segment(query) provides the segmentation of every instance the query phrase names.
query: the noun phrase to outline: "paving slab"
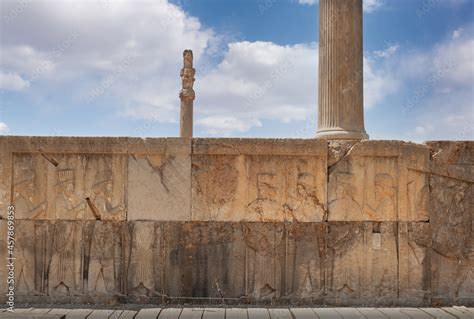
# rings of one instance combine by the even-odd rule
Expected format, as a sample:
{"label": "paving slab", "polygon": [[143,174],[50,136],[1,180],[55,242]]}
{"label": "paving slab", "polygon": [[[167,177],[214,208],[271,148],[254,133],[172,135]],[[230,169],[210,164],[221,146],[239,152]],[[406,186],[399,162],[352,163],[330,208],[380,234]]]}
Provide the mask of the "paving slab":
{"label": "paving slab", "polygon": [[109,316],[111,316],[114,311],[115,310],[93,310],[91,314],[86,318],[89,319],[100,319],[109,318]]}
{"label": "paving slab", "polygon": [[201,319],[203,315],[204,309],[200,308],[184,308],[182,311],[180,317],[179,315],[179,319]]}
{"label": "paving slab", "polygon": [[121,315],[123,312],[123,310],[116,310],[107,318],[110,319],[119,319]]}
{"label": "paving slab", "polygon": [[373,319],[388,318],[388,317],[383,314],[379,309],[375,308],[357,308],[358,311],[365,316],[365,318],[369,319]]}
{"label": "paving slab", "polygon": [[160,315],[161,309],[162,308],[144,308],[146,309],[141,309],[135,317],[137,319],[156,319]]}
{"label": "paving slab", "polygon": [[454,315],[456,318],[463,319],[472,319],[473,317],[472,313],[468,308],[464,307],[459,307],[454,306],[456,307],[444,308],[442,308],[442,309],[450,314]]}
{"label": "paving slab", "polygon": [[314,312],[311,308],[291,308],[290,310],[295,319],[319,319],[319,318]]}
{"label": "paving slab", "polygon": [[400,308],[376,308],[379,310],[385,315],[389,318],[394,319],[406,319],[406,318],[410,319],[410,316],[406,315],[407,314],[402,313]]}
{"label": "paving slab", "polygon": [[229,308],[231,309],[226,309],[226,319],[248,319],[248,315],[247,310],[246,308]]}
{"label": "paving slab", "polygon": [[291,313],[289,309],[285,308],[271,308],[270,307],[269,312],[271,319],[293,319]]}
{"label": "paving slab", "polygon": [[178,319],[183,309],[181,308],[165,308],[160,312],[159,319]]}
{"label": "paving slab", "polygon": [[450,319],[456,319],[456,317],[446,312],[439,308],[418,308],[422,311],[428,314],[433,318],[439,319],[443,318]]}
{"label": "paving slab", "polygon": [[91,309],[71,309],[66,315],[66,319],[85,319],[91,314],[93,310]]}
{"label": "paving slab", "polygon": [[139,312],[130,310],[124,310],[120,316],[119,319],[134,319],[136,315]]}
{"label": "paving slab", "polygon": [[400,311],[402,313],[409,316],[410,318],[415,319],[432,319],[432,316],[424,312],[420,309],[416,308],[401,308]]}
{"label": "paving slab", "polygon": [[226,309],[224,308],[205,308],[202,318],[205,319],[225,319],[226,313]]}
{"label": "paving slab", "polygon": [[270,315],[268,311],[268,309],[262,308],[249,308],[247,309],[248,313],[248,319],[270,319]]}
{"label": "paving slab", "polygon": [[319,318],[338,319],[343,319],[343,317],[333,308],[313,308],[313,310]]}

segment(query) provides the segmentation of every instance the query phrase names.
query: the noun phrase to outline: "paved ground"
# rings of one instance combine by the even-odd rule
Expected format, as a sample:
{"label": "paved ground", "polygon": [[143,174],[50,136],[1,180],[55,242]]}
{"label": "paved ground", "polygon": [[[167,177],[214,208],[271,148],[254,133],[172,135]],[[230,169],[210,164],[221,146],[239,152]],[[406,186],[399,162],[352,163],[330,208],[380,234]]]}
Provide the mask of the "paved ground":
{"label": "paved ground", "polygon": [[460,318],[474,318],[474,308],[455,307],[451,308],[278,308],[181,308],[148,308],[137,311],[127,310],[69,309],[34,308],[24,309],[16,309],[15,313],[7,312],[0,308],[0,318],[50,318],[83,319],[100,319],[104,318],[123,319],[235,319],[313,319],[336,318],[341,319],[350,318],[365,319],[378,318],[384,319],[389,318],[449,318],[453,319]]}

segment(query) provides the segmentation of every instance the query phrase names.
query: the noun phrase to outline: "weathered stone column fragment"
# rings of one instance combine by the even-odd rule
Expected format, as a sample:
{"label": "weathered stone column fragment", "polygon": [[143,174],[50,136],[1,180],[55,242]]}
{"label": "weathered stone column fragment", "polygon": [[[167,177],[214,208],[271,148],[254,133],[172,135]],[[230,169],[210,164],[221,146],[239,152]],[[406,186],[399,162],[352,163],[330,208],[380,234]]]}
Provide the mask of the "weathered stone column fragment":
{"label": "weathered stone column fragment", "polygon": [[195,93],[193,89],[193,85],[195,80],[195,70],[193,67],[193,52],[190,50],[185,50],[183,53],[183,61],[184,65],[182,69],[180,74],[182,81],[182,89],[180,93],[181,106],[180,115],[180,137],[191,138],[193,135],[193,102],[195,98]]}
{"label": "weathered stone column fragment", "polygon": [[364,127],[363,98],[363,20],[362,0],[320,0],[320,33],[319,56],[319,80],[318,127],[317,138],[330,139],[369,139]]}

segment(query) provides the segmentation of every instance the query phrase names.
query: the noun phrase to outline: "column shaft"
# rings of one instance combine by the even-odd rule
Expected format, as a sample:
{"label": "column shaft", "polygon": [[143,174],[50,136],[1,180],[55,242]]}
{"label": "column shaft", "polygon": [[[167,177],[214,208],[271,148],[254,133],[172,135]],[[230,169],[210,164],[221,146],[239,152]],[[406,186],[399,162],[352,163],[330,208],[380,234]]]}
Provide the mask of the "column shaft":
{"label": "column shaft", "polygon": [[368,139],[364,128],[363,91],[363,23],[362,0],[320,0],[320,32],[319,55],[319,77],[318,128],[317,137],[327,139]]}

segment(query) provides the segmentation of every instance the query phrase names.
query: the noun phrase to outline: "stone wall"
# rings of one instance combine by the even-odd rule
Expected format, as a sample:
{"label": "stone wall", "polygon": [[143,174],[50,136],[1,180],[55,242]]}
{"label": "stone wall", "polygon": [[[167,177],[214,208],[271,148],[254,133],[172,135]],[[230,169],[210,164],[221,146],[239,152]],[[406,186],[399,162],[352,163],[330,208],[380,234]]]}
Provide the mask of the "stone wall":
{"label": "stone wall", "polygon": [[[1,137],[0,142],[0,259],[6,259],[7,206],[15,205],[15,265],[16,301],[38,303],[156,303],[179,302],[239,304],[248,303],[353,305],[474,305],[474,257],[473,220],[474,142],[429,142],[423,145],[394,141],[328,142],[318,140],[206,139],[73,138]],[[7,270],[2,265],[0,289],[6,291]]]}

